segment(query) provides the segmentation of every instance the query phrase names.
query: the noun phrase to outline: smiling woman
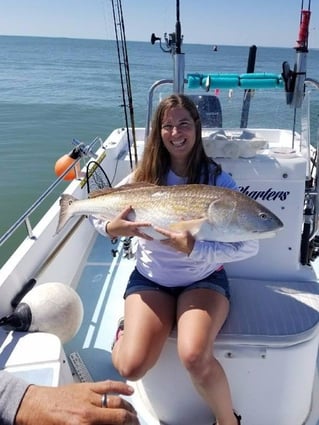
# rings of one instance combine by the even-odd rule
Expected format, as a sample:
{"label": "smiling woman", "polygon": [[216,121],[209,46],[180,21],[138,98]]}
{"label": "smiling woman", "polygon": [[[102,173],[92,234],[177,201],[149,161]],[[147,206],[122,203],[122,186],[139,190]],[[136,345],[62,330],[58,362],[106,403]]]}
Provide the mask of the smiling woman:
{"label": "smiling woman", "polygon": [[[192,122],[187,120],[188,119],[184,120],[182,119],[178,124],[174,124],[164,123],[162,126],[162,130],[164,130],[166,132],[172,133],[174,129],[178,132],[181,131],[190,131],[194,126]],[[167,118],[168,122],[169,120],[169,115]]]}
{"label": "smiling woman", "polygon": [[162,140],[165,147],[170,155],[170,164],[171,170],[175,172],[175,174],[181,177],[187,176],[187,162],[184,161],[190,154],[194,147],[196,139],[195,123],[188,110],[182,107],[177,107],[175,108],[167,109],[164,115],[161,130]]}
{"label": "smiling woman", "polygon": [[[226,376],[221,365],[212,354],[212,346],[217,335],[228,315],[230,294],[228,280],[223,264],[248,258],[254,256],[258,250],[258,241],[239,238],[239,242],[218,242],[206,235],[200,240],[188,229],[175,229],[174,225],[165,227],[156,226],[155,230],[164,237],[164,241],[143,236],[139,229],[144,228],[147,221],[138,221],[138,206],[134,207],[142,199],[137,195],[131,204],[136,215],[136,221],[130,221],[132,211],[126,208],[111,220],[92,220],[101,233],[116,236],[139,236],[135,267],[130,276],[124,296],[125,300],[124,332],[122,323],[121,332],[117,331],[112,353],[113,364],[122,376],[131,380],[141,379],[156,363],[175,322],[178,329],[177,340],[179,358],[190,375],[196,389],[206,402],[216,418],[233,425],[238,425],[233,412],[231,396]],[[182,195],[181,220],[177,225],[185,226],[193,222],[197,223],[211,215],[213,221],[218,217],[228,223],[224,226],[228,235],[234,235],[229,226],[232,217],[236,216],[235,212],[225,213],[226,195],[245,196],[236,191],[236,183],[228,174],[222,171],[212,159],[207,157],[203,148],[199,114],[195,104],[185,94],[172,94],[160,102],[152,120],[151,130],[141,160],[134,171],[125,181],[143,184],[154,183],[168,187],[166,191],[172,193],[177,191]],[[188,219],[183,212],[188,211],[191,216],[201,200],[189,196],[189,191],[194,190],[195,197],[203,190],[226,190],[219,203],[216,199],[205,204],[207,213]],[[152,212],[160,209],[177,212],[178,206],[170,207],[170,200],[164,195],[165,189],[149,187],[156,191],[148,198],[159,202]],[[131,194],[135,191],[123,186],[118,189],[118,195],[127,189]],[[220,204],[223,210],[217,214],[214,208]],[[231,201],[228,205],[232,208],[239,203]],[[200,185],[191,185],[191,183],[203,183]],[[216,229],[220,223],[211,226]]]}
{"label": "smiling woman", "polygon": [[[270,91],[256,89],[251,97],[247,128],[240,127],[245,93],[242,85],[231,90],[210,85],[210,93],[219,100],[223,114],[221,128],[211,125],[201,129],[197,110],[184,94],[209,92],[189,86],[189,73],[243,74],[249,48],[224,45],[237,43],[259,44],[256,73],[281,72],[283,60],[294,61],[295,25],[289,22],[290,7],[283,22],[277,11],[284,1],[268,2],[203,2],[196,9],[190,0],[180,0],[183,31],[182,58],[176,48],[181,38],[173,32],[168,34],[173,60],[150,43],[128,42],[136,129],[136,165],[132,160],[132,130],[125,127],[115,43],[111,41],[58,38],[0,36],[0,154],[1,227],[11,223],[22,208],[23,216],[0,239],[16,243],[14,231],[20,226],[24,239],[0,271],[0,312],[5,318],[12,310],[12,300],[29,288],[30,282],[43,290],[47,282],[61,282],[77,290],[84,307],[83,321],[77,334],[62,346],[58,338],[43,332],[23,334],[0,329],[0,367],[26,378],[33,384],[61,386],[91,376],[94,381],[124,377],[137,378],[132,403],[136,407],[141,425],[178,424],[199,424],[237,425],[233,406],[247,425],[319,424],[319,368],[318,361],[319,317],[318,204],[317,154],[309,134],[317,133],[318,101],[307,84],[299,93],[306,107],[296,111],[287,104],[283,86]],[[51,8],[49,25],[43,18],[42,29],[91,36],[92,25],[104,34],[104,24],[94,16],[95,2],[72,0],[65,5],[60,1],[11,1],[15,11],[25,15],[18,23],[22,30],[24,21]],[[173,19],[172,0],[157,2],[125,2],[127,38],[143,37],[147,41],[151,33],[169,29],[158,27],[158,16],[166,23]],[[130,179],[130,189],[111,188],[114,196],[122,192],[121,208],[104,220],[103,195],[93,197],[86,184],[96,167],[87,165],[92,155],[107,174],[112,186]],[[70,151],[72,138],[82,141],[81,174],[42,202],[47,193],[40,188],[55,187],[53,165],[62,154]],[[82,413],[89,412],[84,400],[96,386],[87,385],[86,390],[45,388],[44,403],[37,403],[46,417],[54,402],[52,393],[70,394],[62,400],[60,412],[71,411],[77,399]],[[64,198],[70,206],[99,203],[101,207],[84,215],[98,214],[100,236],[87,218],[72,220],[57,234],[56,227]],[[235,180],[242,190],[277,215],[285,226],[273,239],[262,240],[258,249],[256,224],[267,224],[266,210],[253,210],[249,198],[237,190]],[[284,33],[287,20],[291,26],[287,33],[289,49],[261,48],[277,30],[269,31],[269,22]],[[104,396],[108,388],[102,388],[93,398],[97,415],[111,409],[114,398]],[[307,77],[317,76],[319,51],[311,50],[307,56]],[[36,391],[28,392],[30,422],[50,425],[35,417]],[[12,419],[23,395],[13,397],[12,384],[5,393],[4,410],[15,399]],[[227,240],[208,239],[208,212],[214,229],[221,228]],[[151,190],[152,208],[139,207],[145,199],[131,184]],[[218,195],[197,215],[202,190]],[[169,226],[158,218],[182,210],[182,219]],[[220,145],[219,151],[203,151],[202,138],[207,141],[206,147]],[[201,238],[194,229],[207,219]],[[179,207],[168,199],[179,192]],[[161,239],[145,234],[152,226]],[[218,53],[212,53],[211,43],[218,43]],[[30,216],[30,203],[40,207]],[[159,106],[151,126],[149,116]],[[61,423],[75,418],[64,414]],[[245,199],[246,211],[237,199]],[[38,306],[46,316],[45,303]],[[240,147],[236,158],[232,146]],[[189,44],[202,40],[208,44]],[[173,85],[166,82],[173,75]],[[256,8],[261,20],[254,17]],[[183,123],[192,124],[186,131]],[[112,3],[99,0],[99,5]]]}

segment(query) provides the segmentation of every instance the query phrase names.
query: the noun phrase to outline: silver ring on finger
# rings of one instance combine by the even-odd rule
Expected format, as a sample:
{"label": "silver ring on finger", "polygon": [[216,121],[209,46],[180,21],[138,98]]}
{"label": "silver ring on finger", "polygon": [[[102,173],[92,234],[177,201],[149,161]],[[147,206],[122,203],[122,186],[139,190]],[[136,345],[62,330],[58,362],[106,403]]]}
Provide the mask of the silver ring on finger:
{"label": "silver ring on finger", "polygon": [[108,406],[108,404],[107,393],[104,393],[101,398],[101,407],[103,408],[107,408]]}

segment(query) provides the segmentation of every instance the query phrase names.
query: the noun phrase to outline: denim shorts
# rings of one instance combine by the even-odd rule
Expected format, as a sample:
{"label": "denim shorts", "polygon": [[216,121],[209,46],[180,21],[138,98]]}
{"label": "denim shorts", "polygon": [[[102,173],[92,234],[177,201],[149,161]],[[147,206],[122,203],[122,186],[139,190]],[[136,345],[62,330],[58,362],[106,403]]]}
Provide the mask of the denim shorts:
{"label": "denim shorts", "polygon": [[131,274],[126,290],[124,294],[124,298],[131,294],[139,292],[151,290],[164,292],[177,298],[183,292],[199,288],[210,289],[224,295],[228,299],[230,299],[229,282],[224,268],[220,268],[205,278],[185,286],[167,287],[156,283],[145,277],[135,268]]}

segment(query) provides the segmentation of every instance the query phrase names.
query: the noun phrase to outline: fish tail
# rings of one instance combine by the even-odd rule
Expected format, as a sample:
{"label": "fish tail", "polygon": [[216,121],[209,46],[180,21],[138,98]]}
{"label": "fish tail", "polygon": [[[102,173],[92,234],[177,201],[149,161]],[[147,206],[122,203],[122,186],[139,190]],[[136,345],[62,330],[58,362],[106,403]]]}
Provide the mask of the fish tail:
{"label": "fish tail", "polygon": [[61,230],[72,216],[73,215],[70,210],[71,204],[75,201],[77,201],[77,199],[71,195],[67,194],[63,194],[61,195],[60,204],[60,213],[56,233],[59,233]]}

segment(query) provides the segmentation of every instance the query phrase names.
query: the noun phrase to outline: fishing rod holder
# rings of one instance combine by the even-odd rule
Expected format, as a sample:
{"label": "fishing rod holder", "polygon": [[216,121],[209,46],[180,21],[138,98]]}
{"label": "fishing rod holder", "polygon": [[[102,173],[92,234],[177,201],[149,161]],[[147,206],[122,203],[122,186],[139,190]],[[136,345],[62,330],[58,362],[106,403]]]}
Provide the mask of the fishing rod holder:
{"label": "fishing rod holder", "polygon": [[162,43],[161,38],[156,36],[155,33],[152,33],[151,38],[151,44],[155,44],[156,41],[159,41],[161,50],[166,53],[170,53],[173,55],[177,54],[181,54],[181,47],[183,40],[183,36],[181,33],[180,15],[179,8],[179,0],[176,0],[176,17],[175,32],[169,33],[165,32],[164,37],[166,48],[163,47]]}
{"label": "fishing rod holder", "polygon": [[173,60],[174,64],[173,87],[173,93],[184,93],[184,82],[185,62],[184,55],[181,50],[183,40],[183,36],[181,33],[181,25],[179,15],[179,0],[176,0],[176,17],[175,32],[169,33],[164,33],[166,48],[163,48],[161,38],[156,36],[155,33],[152,33],[151,38],[151,43],[154,45],[156,41],[159,41],[161,50],[166,53],[171,53]]}
{"label": "fishing rod holder", "polygon": [[79,157],[83,157],[86,156],[95,159],[97,159],[98,155],[94,153],[92,149],[98,140],[99,141],[101,146],[102,146],[103,141],[99,138],[95,138],[89,145],[86,145],[82,142],[76,139],[73,139],[72,144],[76,146],[75,147],[73,151],[75,155],[76,153]]}
{"label": "fishing rod holder", "polygon": [[154,32],[153,34],[152,32],[151,39],[151,44],[153,45],[158,41],[159,41],[159,45],[162,51],[166,53],[170,53],[174,54],[176,51],[176,34],[174,33],[164,33],[164,37],[166,48],[163,45],[161,37],[157,37]]}

